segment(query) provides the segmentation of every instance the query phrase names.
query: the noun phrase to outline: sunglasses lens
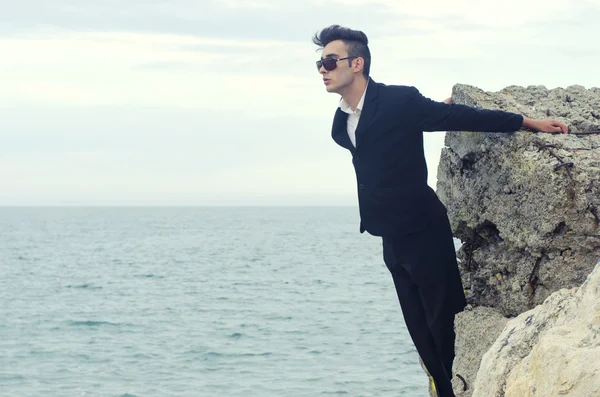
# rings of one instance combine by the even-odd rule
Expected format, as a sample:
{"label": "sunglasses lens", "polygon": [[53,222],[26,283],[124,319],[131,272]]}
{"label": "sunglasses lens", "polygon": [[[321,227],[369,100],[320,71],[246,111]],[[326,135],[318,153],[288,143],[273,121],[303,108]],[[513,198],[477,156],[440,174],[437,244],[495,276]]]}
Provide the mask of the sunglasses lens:
{"label": "sunglasses lens", "polygon": [[329,71],[334,70],[337,66],[337,62],[335,59],[331,58],[327,58],[321,61],[325,69]]}
{"label": "sunglasses lens", "polygon": [[327,59],[322,59],[316,62],[317,69],[320,70],[322,66],[323,67],[328,71],[334,70],[337,66],[337,62],[336,59],[330,58],[325,58]]}

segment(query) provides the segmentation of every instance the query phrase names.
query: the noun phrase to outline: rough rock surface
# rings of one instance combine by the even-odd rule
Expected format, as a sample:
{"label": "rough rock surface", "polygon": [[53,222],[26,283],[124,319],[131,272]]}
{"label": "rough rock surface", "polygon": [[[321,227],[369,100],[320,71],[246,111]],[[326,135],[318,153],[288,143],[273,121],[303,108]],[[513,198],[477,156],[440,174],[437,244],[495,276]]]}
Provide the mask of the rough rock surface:
{"label": "rough rock surface", "polygon": [[[468,302],[473,305],[497,308],[504,316],[515,316],[540,304],[555,290],[579,286],[586,278],[600,253],[600,135],[557,135],[523,131],[514,133],[448,132],[438,171],[437,193],[447,207],[455,236],[465,243],[459,253]],[[453,101],[481,108],[509,110],[537,118],[555,116],[571,127],[573,132],[592,129],[600,130],[600,89],[586,90],[578,86],[548,91],[541,87],[522,88],[509,87],[497,93],[487,93],[471,86],[457,85],[453,91]],[[574,166],[555,167],[561,163],[550,151]],[[554,145],[548,148],[539,148],[545,145]]]}
{"label": "rough rock surface", "polygon": [[551,396],[567,395],[573,397],[585,397],[600,396],[600,294],[600,260],[582,287],[568,290],[561,290],[551,295],[543,304],[510,320],[505,329],[483,358],[474,387],[473,397],[496,397]]}
{"label": "rough rock surface", "polygon": [[[471,396],[482,356],[502,330],[507,320],[536,307],[556,291],[579,287],[590,273],[600,255],[600,135],[557,135],[524,131],[513,133],[463,132],[447,132],[438,172],[437,193],[446,206],[455,236],[464,242],[459,252],[460,266],[468,302],[473,310],[458,314],[456,321],[457,340],[454,372],[466,378],[470,388],[463,393],[461,381],[454,379],[454,389],[457,396]],[[453,90],[453,102],[481,108],[511,111],[538,119],[550,117],[564,121],[574,133],[600,129],[600,88],[587,89],[579,86],[549,90],[539,86],[525,88],[512,86],[496,93],[485,92],[472,86],[456,85]],[[558,167],[564,161],[572,164]],[[535,350],[540,353],[544,345]]]}
{"label": "rough rock surface", "polygon": [[474,308],[468,307],[465,311],[457,315],[455,320],[456,340],[455,348],[458,353],[454,361],[453,368],[454,373],[459,374],[465,378],[470,386],[465,391],[463,382],[457,376],[453,380],[453,388],[457,397],[471,397],[473,390],[473,383],[476,377],[480,362],[482,357],[489,349],[501,333],[505,326],[506,322],[504,317],[494,309],[483,307],[478,307]]}

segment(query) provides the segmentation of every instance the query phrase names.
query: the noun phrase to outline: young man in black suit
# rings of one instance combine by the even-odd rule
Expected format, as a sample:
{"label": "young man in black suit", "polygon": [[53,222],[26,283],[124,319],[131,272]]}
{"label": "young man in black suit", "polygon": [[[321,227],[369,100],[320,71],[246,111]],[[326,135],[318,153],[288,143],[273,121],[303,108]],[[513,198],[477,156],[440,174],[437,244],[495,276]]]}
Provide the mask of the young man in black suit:
{"label": "young man in black suit", "polygon": [[408,330],[420,356],[432,377],[440,397],[454,396],[451,383],[455,341],[454,324],[455,314],[463,310],[466,304],[446,209],[433,190],[427,184],[427,172],[423,144],[423,131],[459,131],[510,132],[526,128],[537,131],[553,133],[568,133],[567,125],[555,120],[534,120],[509,112],[477,109],[462,105],[438,102],[424,97],[415,87],[386,85],[373,81],[369,76],[371,60],[367,36],[362,32],[333,25],[316,34],[312,41],[322,49],[322,57],[316,64],[327,91],[341,95],[340,103],[333,120],[332,137],[338,144],[351,152],[356,174],[361,223],[359,231],[382,237],[384,261],[392,276]]}

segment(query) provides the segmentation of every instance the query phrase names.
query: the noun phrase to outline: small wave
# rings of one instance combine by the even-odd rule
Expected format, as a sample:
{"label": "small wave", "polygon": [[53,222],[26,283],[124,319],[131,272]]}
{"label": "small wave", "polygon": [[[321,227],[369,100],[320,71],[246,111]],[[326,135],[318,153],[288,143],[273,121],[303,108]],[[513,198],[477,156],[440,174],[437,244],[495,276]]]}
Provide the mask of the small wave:
{"label": "small wave", "polygon": [[124,394],[123,394],[120,396],[118,397],[137,397],[137,396],[133,394],[126,393]]}
{"label": "small wave", "polygon": [[294,318],[291,316],[270,316],[265,318],[268,320],[291,320]]}
{"label": "small wave", "polygon": [[190,355],[203,354],[207,351],[206,350],[202,348],[199,348],[195,349],[189,350],[185,352],[184,351],[184,355]]}
{"label": "small wave", "polygon": [[225,353],[220,353],[212,351],[210,351],[205,353],[205,355],[213,357],[260,357],[269,356],[273,354],[272,352],[258,353],[242,353],[244,354],[234,353],[236,354],[229,353],[223,354]]}
{"label": "small wave", "polygon": [[265,356],[269,356],[273,354],[274,353],[268,352],[264,352],[266,353],[251,353],[239,354],[240,357],[254,357]]}
{"label": "small wave", "polygon": [[0,375],[0,381],[8,381],[23,380],[27,379],[22,375],[18,374],[13,374],[15,375]]}
{"label": "small wave", "polygon": [[284,331],[285,334],[296,335],[303,335],[308,333],[307,331],[299,330],[287,330],[289,331]]}
{"label": "small wave", "polygon": [[138,359],[151,359],[160,358],[161,356],[160,354],[152,353],[136,353],[131,357]]}
{"label": "small wave", "polygon": [[118,326],[121,324],[102,321],[70,321],[69,324],[75,326]]}
{"label": "small wave", "polygon": [[85,289],[102,289],[102,287],[100,286],[95,286],[91,284],[82,284],[80,285],[67,285],[66,288]]}
{"label": "small wave", "polygon": [[138,274],[140,275],[135,275],[135,277],[140,278],[164,278],[164,276],[160,276],[152,274]]}
{"label": "small wave", "polygon": [[229,337],[235,339],[239,339],[243,336],[244,336],[243,334],[239,333],[234,333],[229,336]]}

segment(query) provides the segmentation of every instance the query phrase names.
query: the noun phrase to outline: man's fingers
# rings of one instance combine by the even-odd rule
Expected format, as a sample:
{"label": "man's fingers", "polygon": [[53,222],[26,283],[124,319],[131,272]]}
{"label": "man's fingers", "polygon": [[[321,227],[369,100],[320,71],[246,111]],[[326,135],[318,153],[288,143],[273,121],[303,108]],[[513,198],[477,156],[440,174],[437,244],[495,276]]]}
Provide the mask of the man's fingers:
{"label": "man's fingers", "polygon": [[563,134],[568,134],[569,130],[568,128],[565,124],[561,123],[560,122],[560,127]]}
{"label": "man's fingers", "polygon": [[552,128],[552,132],[559,132],[564,134],[568,134],[568,127],[563,123],[559,121],[555,120],[551,120],[550,123],[550,127]]}
{"label": "man's fingers", "polygon": [[552,123],[553,129],[554,127],[554,132],[560,132],[564,134],[567,134],[568,132],[568,127],[564,124],[558,121],[554,120]]}
{"label": "man's fingers", "polygon": [[558,125],[553,123],[548,126],[548,131],[554,133],[562,133],[562,128]]}

